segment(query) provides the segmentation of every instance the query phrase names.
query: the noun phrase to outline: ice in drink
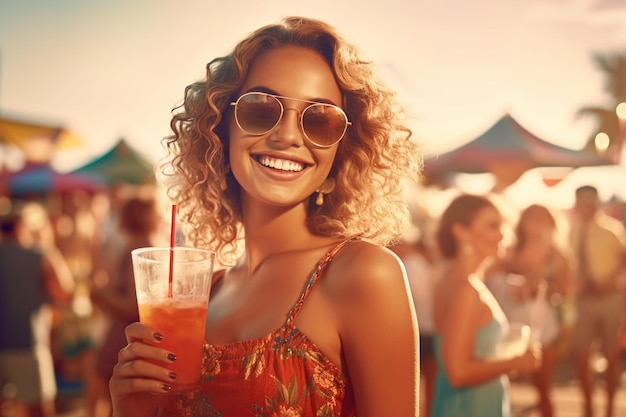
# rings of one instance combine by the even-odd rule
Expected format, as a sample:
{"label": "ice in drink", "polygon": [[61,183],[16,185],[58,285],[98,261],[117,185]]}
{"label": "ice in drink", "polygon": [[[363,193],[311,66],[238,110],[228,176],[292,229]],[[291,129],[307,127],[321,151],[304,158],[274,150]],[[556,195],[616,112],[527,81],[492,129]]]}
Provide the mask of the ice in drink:
{"label": "ice in drink", "polygon": [[176,373],[177,377],[171,391],[186,391],[192,389],[199,384],[201,367],[200,367],[204,341],[207,308],[207,304],[202,302],[193,304],[181,299],[166,299],[151,303],[145,303],[139,304],[140,321],[148,326],[153,328],[164,336],[163,342],[158,346],[178,355],[176,361],[165,366]]}

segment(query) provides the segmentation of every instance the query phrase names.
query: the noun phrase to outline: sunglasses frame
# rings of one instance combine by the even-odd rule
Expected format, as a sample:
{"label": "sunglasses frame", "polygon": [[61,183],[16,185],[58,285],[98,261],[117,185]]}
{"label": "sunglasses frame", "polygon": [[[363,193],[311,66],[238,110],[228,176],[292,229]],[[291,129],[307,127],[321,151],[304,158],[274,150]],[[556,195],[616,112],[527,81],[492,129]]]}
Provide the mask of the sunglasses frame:
{"label": "sunglasses frame", "polygon": [[[298,111],[299,117],[299,125],[305,138],[312,144],[317,147],[324,148],[329,148],[340,142],[346,135],[348,128],[352,124],[349,120],[344,110],[340,107],[333,104],[306,100],[283,96],[257,91],[253,91],[242,94],[236,101],[230,103],[230,105],[234,107],[234,116],[237,126],[244,132],[250,135],[257,136],[265,135],[275,129],[281,121],[285,113],[285,107],[281,100],[282,99],[311,104],[300,111]],[[239,103],[242,98],[251,95],[259,95],[272,97],[280,106],[280,114],[274,125],[266,131],[259,133],[252,133],[243,128],[239,120],[237,109]],[[306,111],[315,106],[329,106],[339,110],[339,113],[343,115],[345,119],[345,126],[342,133],[336,141],[331,144],[326,145],[320,144],[311,139],[304,128],[304,115]]]}

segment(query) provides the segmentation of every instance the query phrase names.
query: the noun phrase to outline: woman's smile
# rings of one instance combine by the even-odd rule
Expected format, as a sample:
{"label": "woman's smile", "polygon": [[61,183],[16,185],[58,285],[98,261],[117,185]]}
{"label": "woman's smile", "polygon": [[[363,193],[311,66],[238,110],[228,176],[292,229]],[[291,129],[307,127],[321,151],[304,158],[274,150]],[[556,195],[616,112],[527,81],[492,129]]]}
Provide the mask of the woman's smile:
{"label": "woman's smile", "polygon": [[284,159],[277,158],[264,155],[256,157],[254,158],[257,162],[265,167],[281,171],[295,172],[299,172],[305,169],[305,165],[300,162]]}

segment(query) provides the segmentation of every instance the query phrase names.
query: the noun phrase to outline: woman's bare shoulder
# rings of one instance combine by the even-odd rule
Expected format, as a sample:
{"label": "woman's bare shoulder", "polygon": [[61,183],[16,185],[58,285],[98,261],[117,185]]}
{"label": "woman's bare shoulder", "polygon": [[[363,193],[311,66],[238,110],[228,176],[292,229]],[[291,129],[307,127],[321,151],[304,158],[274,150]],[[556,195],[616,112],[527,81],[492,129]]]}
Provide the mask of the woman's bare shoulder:
{"label": "woman's bare shoulder", "polygon": [[350,339],[354,342],[355,338],[363,337],[374,328],[383,328],[391,322],[396,326],[403,326],[408,335],[413,327],[414,314],[413,305],[408,282],[402,263],[394,253],[385,247],[366,242],[353,242],[342,249],[333,260],[326,273],[321,279],[323,283],[323,291],[329,306],[333,312],[344,341]]}
{"label": "woman's bare shoulder", "polygon": [[337,295],[351,294],[353,296],[361,292],[365,293],[388,290],[390,286],[401,286],[405,289],[405,273],[401,261],[395,253],[383,246],[363,241],[355,241],[342,248],[336,255],[328,269],[324,280],[328,289]]}
{"label": "woman's bare shoulder", "polygon": [[475,298],[479,296],[477,289],[470,283],[468,279],[463,279],[445,274],[443,274],[437,282],[435,288],[435,301],[447,304],[453,304],[463,300]]}

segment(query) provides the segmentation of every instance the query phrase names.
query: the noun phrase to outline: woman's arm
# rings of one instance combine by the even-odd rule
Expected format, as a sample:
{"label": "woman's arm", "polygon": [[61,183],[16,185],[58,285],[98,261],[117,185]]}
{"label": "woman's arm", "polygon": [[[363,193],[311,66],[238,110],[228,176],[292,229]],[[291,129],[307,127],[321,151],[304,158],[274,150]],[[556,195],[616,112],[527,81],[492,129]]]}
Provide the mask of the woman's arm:
{"label": "woman's arm", "polygon": [[461,287],[453,292],[453,298],[448,300],[448,307],[441,331],[442,347],[442,355],[444,370],[451,384],[456,387],[470,386],[486,382],[501,375],[514,370],[525,371],[533,371],[538,365],[538,352],[534,349],[530,349],[521,356],[505,360],[476,358],[473,353],[476,334],[481,325],[480,314],[482,303],[479,292],[468,282],[463,282]]}
{"label": "woman's arm", "polygon": [[338,301],[339,329],[346,366],[354,389],[356,405],[359,417],[383,416],[412,417],[418,415],[419,390],[419,343],[417,321],[404,269],[399,259],[387,249],[359,241],[344,250],[348,253],[335,266],[334,276],[341,277],[340,301]]}

